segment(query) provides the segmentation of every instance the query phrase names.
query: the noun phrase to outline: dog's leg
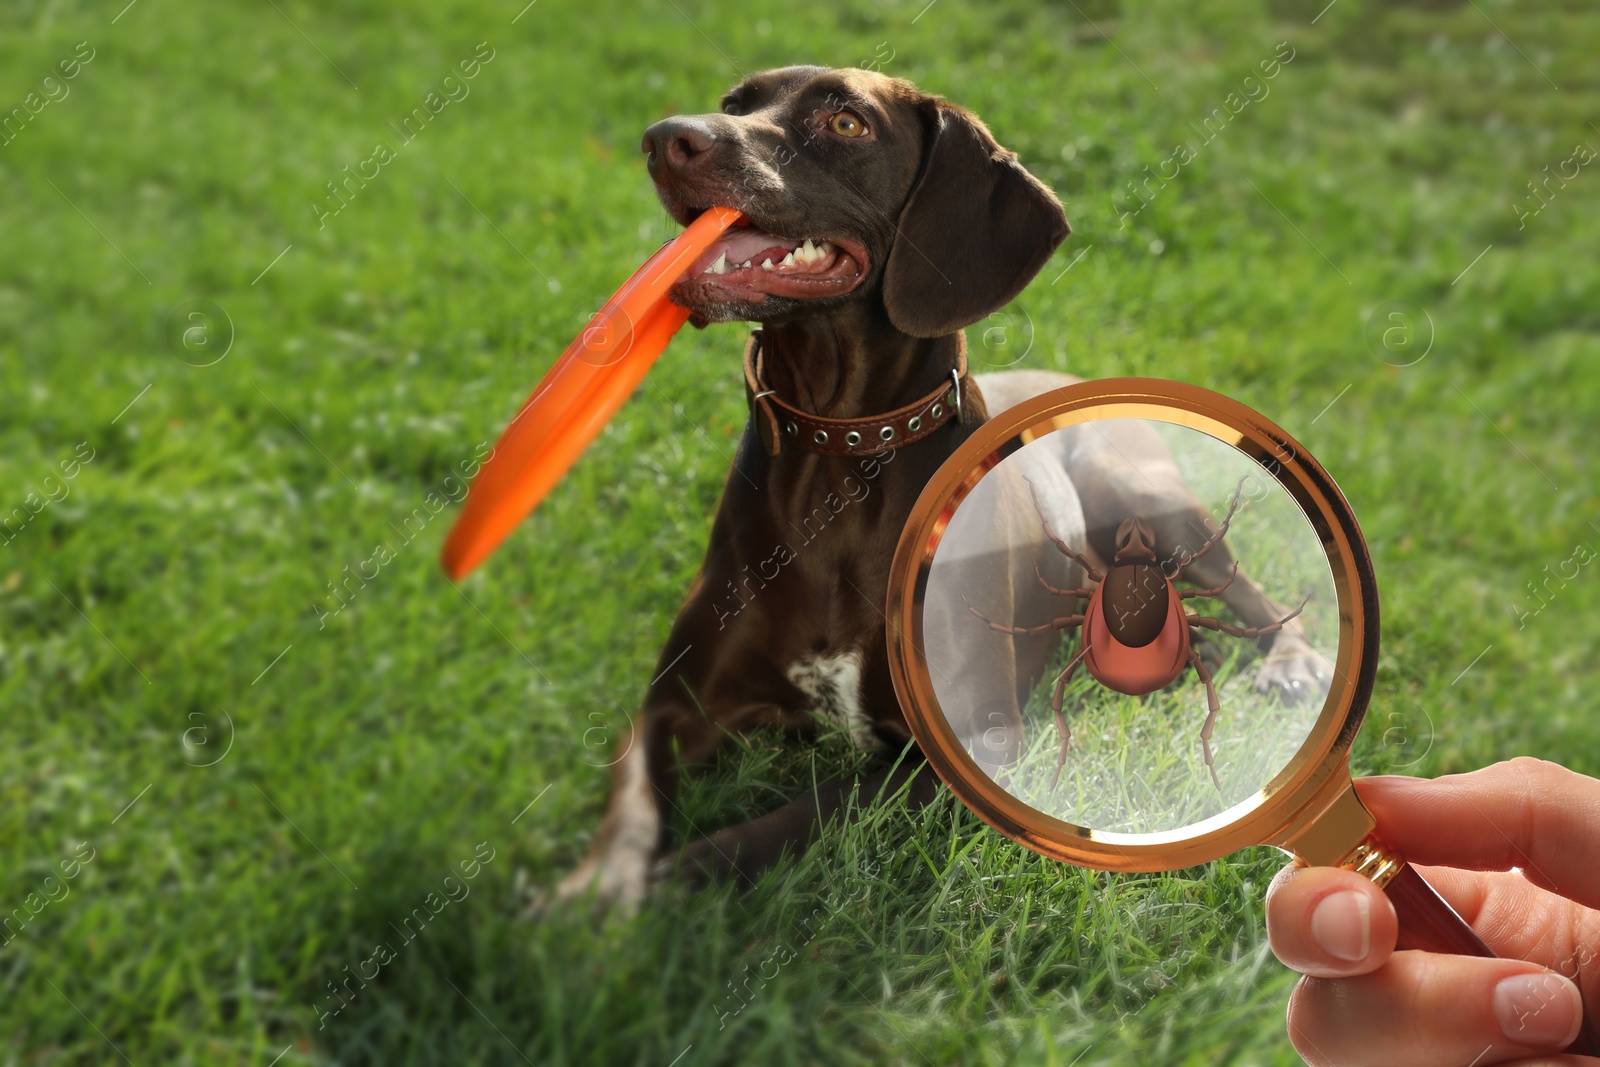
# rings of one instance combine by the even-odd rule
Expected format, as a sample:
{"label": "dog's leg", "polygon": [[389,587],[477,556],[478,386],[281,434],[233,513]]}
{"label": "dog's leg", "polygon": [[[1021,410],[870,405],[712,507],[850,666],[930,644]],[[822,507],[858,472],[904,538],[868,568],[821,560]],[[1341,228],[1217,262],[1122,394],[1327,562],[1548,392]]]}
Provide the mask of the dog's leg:
{"label": "dog's leg", "polygon": [[[1182,571],[1185,580],[1207,587],[1223,586],[1216,595],[1251,628],[1269,631],[1257,642],[1267,653],[1256,672],[1254,686],[1260,693],[1274,692],[1291,701],[1323,693],[1333,665],[1307,641],[1303,628],[1293,616],[1299,614],[1273,600],[1245,573],[1224,539]],[[1209,514],[1195,501],[1190,508],[1154,523],[1158,543],[1166,551],[1181,551],[1189,546],[1205,543]],[[1273,625],[1287,616],[1291,618],[1279,628]],[[1193,501],[1186,487],[1178,488]]]}
{"label": "dog's leg", "polygon": [[663,858],[655,868],[656,877],[674,879],[691,888],[731,878],[748,885],[787,854],[800,854],[839,813],[858,814],[873,800],[887,800],[904,790],[907,810],[916,811],[936,797],[941,782],[914,750],[896,764],[852,778],[833,780],[767,814],[720,831],[692,843]]}
{"label": "dog's leg", "polygon": [[[600,899],[632,908],[642,900],[648,886],[648,868],[659,847],[664,822],[657,792],[650,779],[645,740],[648,730],[644,716],[620,741],[612,768],[612,785],[605,814],[586,858],[555,887],[554,895],[559,901],[583,895],[592,889]],[[537,909],[543,900],[534,902]]]}
{"label": "dog's leg", "polygon": [[605,814],[585,859],[555,887],[554,896],[557,900],[584,896],[592,890],[600,900],[629,909],[638,906],[653,885],[652,867],[658,859],[671,813],[675,808],[679,775],[706,765],[726,737],[761,724],[785,719],[775,707],[759,706],[722,711],[658,699],[647,703],[631,730],[620,741],[612,767],[612,785]]}

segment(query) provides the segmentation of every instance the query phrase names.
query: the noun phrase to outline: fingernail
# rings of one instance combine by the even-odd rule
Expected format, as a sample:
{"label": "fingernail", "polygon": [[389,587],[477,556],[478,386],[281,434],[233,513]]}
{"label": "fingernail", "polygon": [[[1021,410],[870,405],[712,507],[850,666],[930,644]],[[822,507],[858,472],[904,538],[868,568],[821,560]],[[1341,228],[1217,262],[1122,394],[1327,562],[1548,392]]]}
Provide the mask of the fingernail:
{"label": "fingernail", "polygon": [[1369,954],[1371,947],[1370,922],[1370,904],[1366,895],[1358,891],[1348,890],[1333,893],[1322,899],[1314,908],[1311,918],[1311,932],[1316,943],[1328,954],[1340,960],[1351,962],[1362,960]]}
{"label": "fingernail", "polygon": [[1563,976],[1550,972],[1511,976],[1500,981],[1495,988],[1493,997],[1495,1014],[1504,1035],[1513,1042],[1536,1047],[1563,1047],[1575,1040],[1581,1021],[1581,1003],[1577,987]]}

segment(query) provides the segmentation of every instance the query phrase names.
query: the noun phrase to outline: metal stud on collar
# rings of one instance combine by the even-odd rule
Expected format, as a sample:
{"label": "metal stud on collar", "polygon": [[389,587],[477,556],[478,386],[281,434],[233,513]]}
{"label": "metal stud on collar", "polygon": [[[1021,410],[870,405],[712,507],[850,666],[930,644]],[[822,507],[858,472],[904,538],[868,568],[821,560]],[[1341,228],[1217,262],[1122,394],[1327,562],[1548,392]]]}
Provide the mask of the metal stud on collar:
{"label": "metal stud on collar", "polygon": [[958,369],[952,368],[950,373],[953,381],[953,398],[952,402],[956,413],[957,422],[964,422],[964,416],[960,375]]}
{"label": "metal stud on collar", "polygon": [[814,432],[813,438],[814,442],[820,445],[826,444],[829,438],[828,432],[820,429]]}
{"label": "metal stud on collar", "polygon": [[795,422],[791,421],[787,421],[784,426],[784,433],[789,436],[796,436],[798,433],[798,428]]}
{"label": "metal stud on collar", "polygon": [[893,426],[883,426],[879,432],[880,440],[887,442],[893,438],[895,430]]}
{"label": "metal stud on collar", "polygon": [[858,446],[861,442],[861,435],[857,432],[852,430],[847,433],[844,440],[846,445],[852,448]]}

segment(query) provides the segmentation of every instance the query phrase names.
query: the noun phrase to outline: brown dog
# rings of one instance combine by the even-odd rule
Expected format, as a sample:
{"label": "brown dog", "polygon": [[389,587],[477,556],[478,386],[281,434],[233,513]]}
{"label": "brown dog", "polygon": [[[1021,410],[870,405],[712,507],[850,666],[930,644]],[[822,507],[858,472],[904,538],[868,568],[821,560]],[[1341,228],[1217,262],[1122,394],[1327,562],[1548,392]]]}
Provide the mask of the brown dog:
{"label": "brown dog", "polygon": [[[755,320],[762,325],[745,354],[751,414],[716,515],[703,568],[687,594],[633,727],[620,741],[607,813],[585,861],[556,888],[562,898],[593,890],[613,902],[636,903],[665,872],[752,877],[804,842],[858,790],[864,796],[911,779],[910,803],[926,803],[938,786],[930,773],[906,766],[823,787],[761,818],[660,856],[680,768],[703,764],[728,734],[772,722],[805,736],[832,720],[860,744],[900,750],[911,737],[891,685],[885,650],[885,590],[895,545],[918,493],[943,461],[993,412],[1076,379],[1040,370],[966,378],[964,328],[1011,302],[1070,232],[1060,203],[971,113],[899,80],[860,70],[794,67],[754,74],[724,96],[721,113],[666,119],[647,129],[642,145],[661,202],[681,225],[715,204],[740,209],[750,224],[730,231],[671,292],[697,323]],[[1186,490],[1164,445],[1153,434],[1130,431],[1062,438],[1058,462],[1031,475],[1055,532],[1108,561],[1114,529],[1128,514],[1151,516],[1164,551],[1202,542],[1215,525]],[[1276,636],[1256,683],[1292,694],[1328,668],[1292,625]],[[998,639],[977,653],[1001,659],[1024,693],[1047,661],[1048,646]],[[1223,598],[1250,625],[1266,624],[1286,614],[1242,575]],[[1202,585],[1220,585],[1234,561],[1222,544],[1184,575]],[[1037,536],[1040,525],[1032,503],[1012,492],[1008,500],[1019,540]],[[1038,592],[1031,564],[1010,574],[1016,605]],[[1052,580],[1076,585],[1064,559]],[[1121,476],[1131,457],[1144,477]]]}

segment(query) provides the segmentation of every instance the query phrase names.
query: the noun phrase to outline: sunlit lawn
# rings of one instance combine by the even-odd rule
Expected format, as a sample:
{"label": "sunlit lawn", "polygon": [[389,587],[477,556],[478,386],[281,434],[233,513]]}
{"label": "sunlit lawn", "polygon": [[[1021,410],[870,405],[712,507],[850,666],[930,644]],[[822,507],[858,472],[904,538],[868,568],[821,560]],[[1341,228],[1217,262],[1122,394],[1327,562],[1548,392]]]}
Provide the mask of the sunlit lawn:
{"label": "sunlit lawn", "polygon": [[[1264,849],[1168,876],[1115,876],[1062,867],[1020,850],[947,802],[913,816],[890,804],[779,869],[754,890],[657,899],[634,918],[517,920],[522,889],[549,883],[580,857],[602,809],[610,747],[637,702],[698,557],[744,416],[737,327],[686,333],[542,510],[458,590],[435,564],[466,471],[590,311],[672,228],[644,178],[637,135],[660,115],[709,108],[740,70],[799,61],[881,65],[972,107],[1066,202],[1075,232],[1025,295],[969,336],[979,362],[1187,379],[1239,397],[1290,429],[1332,470],[1363,521],[1382,586],[1384,628],[1377,694],[1355,768],[1435,774],[1531,752],[1600,772],[1593,569],[1569,562],[1600,538],[1592,449],[1600,407],[1600,177],[1567,161],[1600,141],[1600,15],[1587,4],[1398,4],[1324,3],[743,3],[311,5],[23,0],[0,13],[0,106],[28,116],[0,153],[0,698],[0,905],[13,917],[0,950],[0,1058],[19,1064],[597,1064],[1294,1063],[1281,1015],[1291,978],[1264,950],[1260,896],[1282,858]],[[860,763],[844,737],[805,749],[760,734],[688,789],[677,829],[687,837],[755,813]],[[327,189],[383,142],[393,156],[341,203]],[[446,101],[409,140],[394,127],[433,94]]]}

